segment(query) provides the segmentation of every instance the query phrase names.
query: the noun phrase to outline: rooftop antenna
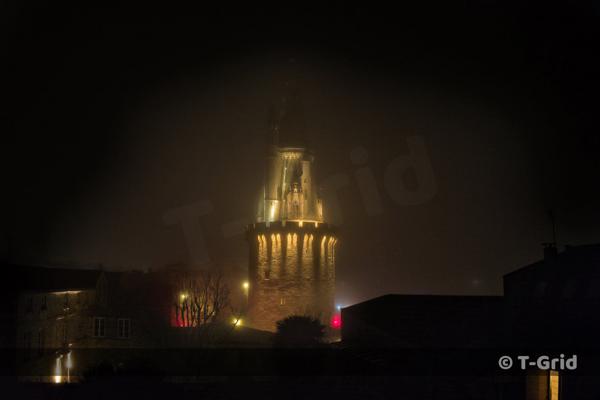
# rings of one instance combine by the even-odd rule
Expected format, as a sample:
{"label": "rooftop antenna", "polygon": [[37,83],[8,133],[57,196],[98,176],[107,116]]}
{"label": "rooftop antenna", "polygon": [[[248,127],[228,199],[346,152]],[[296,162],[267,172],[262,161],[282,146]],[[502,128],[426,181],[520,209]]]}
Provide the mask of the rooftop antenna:
{"label": "rooftop antenna", "polygon": [[290,121],[285,121],[295,110],[290,109],[297,105],[294,101],[296,100],[298,85],[298,72],[296,59],[294,57],[287,59],[285,73],[286,78],[277,85],[277,90],[281,92],[281,96],[276,104],[273,105],[270,110],[269,120],[270,142],[274,145],[280,145],[282,140],[282,130],[285,131],[285,125]]}
{"label": "rooftop antenna", "polygon": [[[287,110],[287,93],[284,93],[277,104],[271,107],[269,119],[269,125],[271,136],[271,144],[277,145],[279,144],[281,123],[286,114]],[[288,89],[289,83],[287,80],[284,85],[284,91]]]}
{"label": "rooftop antenna", "polygon": [[555,216],[553,210],[549,209],[551,210],[548,210],[548,215],[550,219],[552,226],[552,242],[554,245],[555,246],[557,245],[556,232],[556,225]]}
{"label": "rooftop antenna", "polygon": [[552,242],[548,243],[543,243],[544,249],[544,260],[550,260],[555,259],[558,253],[557,247],[556,232],[555,216],[552,210],[548,210],[547,214],[552,224]]}

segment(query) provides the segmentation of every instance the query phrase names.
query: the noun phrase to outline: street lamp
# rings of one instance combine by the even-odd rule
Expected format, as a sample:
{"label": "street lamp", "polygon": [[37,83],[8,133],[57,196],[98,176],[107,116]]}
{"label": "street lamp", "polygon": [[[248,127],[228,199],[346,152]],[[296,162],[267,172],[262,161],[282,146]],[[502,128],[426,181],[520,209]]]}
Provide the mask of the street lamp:
{"label": "street lamp", "polygon": [[246,302],[248,302],[249,293],[249,289],[250,285],[248,281],[244,281],[242,284],[242,288],[243,288],[246,299]]}
{"label": "street lamp", "polygon": [[61,361],[62,355],[61,355],[56,358],[54,373],[54,382],[59,385],[62,381],[62,365]]}
{"label": "street lamp", "polygon": [[245,302],[244,306],[246,311],[249,306],[249,289],[250,285],[249,281],[243,281],[241,287],[242,285],[243,293],[244,291]]}

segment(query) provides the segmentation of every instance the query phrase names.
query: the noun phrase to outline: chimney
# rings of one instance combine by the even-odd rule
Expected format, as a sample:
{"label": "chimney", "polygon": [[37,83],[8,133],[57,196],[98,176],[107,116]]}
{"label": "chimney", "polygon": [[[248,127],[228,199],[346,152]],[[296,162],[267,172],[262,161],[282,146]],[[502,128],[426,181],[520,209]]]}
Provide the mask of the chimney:
{"label": "chimney", "polygon": [[558,253],[557,248],[555,243],[551,243],[547,242],[548,243],[542,243],[542,244],[544,248],[544,260],[553,260],[557,257]]}

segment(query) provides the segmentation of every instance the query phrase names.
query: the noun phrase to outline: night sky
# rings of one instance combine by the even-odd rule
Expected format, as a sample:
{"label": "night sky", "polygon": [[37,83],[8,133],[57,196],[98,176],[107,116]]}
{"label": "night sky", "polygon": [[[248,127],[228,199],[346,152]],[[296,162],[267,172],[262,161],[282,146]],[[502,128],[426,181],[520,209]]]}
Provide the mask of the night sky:
{"label": "night sky", "polygon": [[[356,7],[342,2],[329,6],[207,6],[191,9],[143,4],[107,8],[104,3],[67,6],[22,1],[5,3],[2,15],[4,64],[10,68],[3,75],[3,135],[2,256],[11,263],[82,266],[102,263],[108,269],[145,269],[192,261],[181,226],[167,223],[171,214],[209,202],[212,210],[199,218],[210,264],[242,274],[247,266],[247,245],[232,227],[255,216],[257,194],[261,186],[270,108],[284,96],[286,82],[294,81],[302,101],[307,138],[316,154],[319,182],[344,182],[338,191],[339,209],[325,211],[341,228],[337,275],[338,302],[345,304],[388,293],[500,294],[501,275],[542,257],[541,243],[553,239],[548,209],[555,213],[559,245],[600,242],[599,138],[598,123],[600,3],[571,4],[486,1],[427,3],[400,8]],[[408,153],[407,137],[422,138],[434,178],[435,195],[419,204],[397,204],[386,191],[383,176],[392,161]],[[382,209],[369,214],[356,183],[356,170],[365,167],[375,177]],[[415,188],[414,176],[408,173],[403,184]]]}

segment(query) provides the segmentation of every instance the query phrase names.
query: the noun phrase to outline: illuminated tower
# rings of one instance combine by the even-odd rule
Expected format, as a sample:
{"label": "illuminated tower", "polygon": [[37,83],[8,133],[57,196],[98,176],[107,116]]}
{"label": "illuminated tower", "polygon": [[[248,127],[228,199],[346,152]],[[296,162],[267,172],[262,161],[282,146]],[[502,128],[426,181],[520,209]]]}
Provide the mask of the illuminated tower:
{"label": "illuminated tower", "polygon": [[335,250],[337,239],[333,227],[323,220],[323,207],[314,178],[314,155],[307,149],[304,139],[302,122],[296,97],[291,97],[289,102],[286,98],[282,110],[272,121],[271,130],[272,136],[266,161],[264,188],[261,192],[256,222],[247,226],[247,237],[249,244],[249,322],[254,328],[273,331],[277,321],[293,314],[316,316],[327,326],[334,311],[335,265]]}

